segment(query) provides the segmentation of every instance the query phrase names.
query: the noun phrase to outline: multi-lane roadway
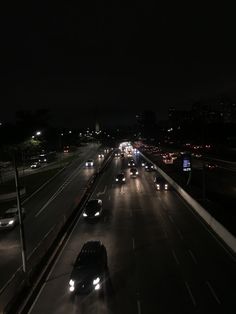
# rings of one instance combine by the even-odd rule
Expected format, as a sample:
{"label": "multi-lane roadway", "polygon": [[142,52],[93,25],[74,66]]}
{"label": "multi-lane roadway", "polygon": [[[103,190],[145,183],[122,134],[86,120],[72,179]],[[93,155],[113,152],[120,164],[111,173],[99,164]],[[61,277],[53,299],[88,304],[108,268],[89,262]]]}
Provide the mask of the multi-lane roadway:
{"label": "multi-lane roadway", "polygon": [[[81,198],[89,180],[94,173],[95,167],[89,169],[85,168],[85,161],[92,157],[95,161],[96,168],[101,164],[102,160],[97,160],[98,148],[98,144],[92,144],[87,146],[81,151],[76,159],[72,163],[62,170],[49,182],[45,184],[37,191],[23,202],[23,206],[26,212],[26,216],[24,220],[27,257],[31,257],[33,251],[46,234],[51,230],[63,219],[64,215],[68,215],[76,206]],[[13,275],[21,266],[21,256],[19,236],[19,226],[12,230],[4,231],[0,233],[0,252],[1,256],[0,261],[0,292],[2,293]]]}
{"label": "multi-lane roadway", "polygon": [[[40,291],[30,309],[30,314],[53,313],[86,313],[93,314],[120,313],[125,314],[140,313],[169,313],[229,313],[235,313],[236,305],[236,273],[235,260],[230,254],[177,194],[174,190],[158,192],[155,188],[152,172],[147,172],[139,165],[138,156],[136,161],[139,166],[139,176],[135,178],[130,178],[127,166],[127,158],[114,158],[110,165],[101,177],[91,198],[99,198],[103,200],[104,214],[97,222],[91,223],[86,222],[81,215],[72,233],[58,257]],[[109,278],[106,283],[105,292],[103,298],[93,294],[71,298],[68,287],[70,276],[74,261],[84,243],[91,240],[101,240],[107,248],[108,256]],[[115,177],[121,169],[125,172],[127,179],[125,184],[116,184]]]}

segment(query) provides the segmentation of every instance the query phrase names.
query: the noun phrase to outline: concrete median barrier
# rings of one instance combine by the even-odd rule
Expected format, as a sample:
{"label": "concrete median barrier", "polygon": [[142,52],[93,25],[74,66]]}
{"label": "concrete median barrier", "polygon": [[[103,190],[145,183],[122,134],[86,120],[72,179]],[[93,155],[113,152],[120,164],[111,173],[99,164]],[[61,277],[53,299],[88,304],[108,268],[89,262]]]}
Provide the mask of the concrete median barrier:
{"label": "concrete median barrier", "polygon": [[169,176],[160,168],[147,157],[143,154],[141,153],[142,156],[148,161],[154,164],[156,169],[169,183],[178,193],[193,210],[200,216],[211,230],[213,230],[216,235],[222,240],[233,253],[234,255],[236,252],[236,238],[221,224],[211,215],[191,196],[179,185]]}

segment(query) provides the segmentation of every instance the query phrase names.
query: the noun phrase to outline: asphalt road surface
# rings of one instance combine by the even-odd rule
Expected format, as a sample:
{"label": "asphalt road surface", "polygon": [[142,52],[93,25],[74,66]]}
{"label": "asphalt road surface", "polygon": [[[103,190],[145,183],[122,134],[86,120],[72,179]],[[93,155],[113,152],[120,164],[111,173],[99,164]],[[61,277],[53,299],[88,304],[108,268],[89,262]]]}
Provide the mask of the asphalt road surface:
{"label": "asphalt road surface", "polygon": [[[127,159],[114,159],[102,176],[91,198],[102,198],[104,206],[104,215],[95,223],[89,223],[80,218],[65,246],[58,258],[33,304],[29,313],[33,314],[50,313],[87,313],[92,314],[115,313],[119,314],[146,313],[160,314],[173,313],[220,313],[224,314],[235,313],[236,305],[236,274],[235,261],[232,257],[184,202],[173,190],[162,192],[156,191],[153,182],[153,173],[147,173],[139,166],[140,175],[137,179],[130,178],[127,166]],[[101,240],[107,248],[108,255],[109,277],[106,283],[103,298],[93,294],[71,298],[68,288],[69,279],[73,263],[83,244],[90,240]],[[114,177],[123,168],[128,178],[125,184],[121,185],[115,183]]]}
{"label": "asphalt road surface", "polygon": [[[23,202],[23,206],[26,211],[26,216],[24,221],[26,242],[27,256],[30,256],[33,250],[46,234],[62,219],[64,214],[72,210],[79,202],[87,183],[94,172],[96,167],[103,161],[97,159],[98,144],[89,144],[83,151],[78,157],[78,158],[69,165],[55,177],[52,181],[47,184],[39,191]],[[1,231],[0,236],[0,275],[0,291],[2,291],[8,281],[11,277],[21,265],[21,257],[19,235],[19,228],[18,226],[12,230]],[[95,167],[90,169],[85,168],[85,160],[90,158],[94,158],[95,163]]]}

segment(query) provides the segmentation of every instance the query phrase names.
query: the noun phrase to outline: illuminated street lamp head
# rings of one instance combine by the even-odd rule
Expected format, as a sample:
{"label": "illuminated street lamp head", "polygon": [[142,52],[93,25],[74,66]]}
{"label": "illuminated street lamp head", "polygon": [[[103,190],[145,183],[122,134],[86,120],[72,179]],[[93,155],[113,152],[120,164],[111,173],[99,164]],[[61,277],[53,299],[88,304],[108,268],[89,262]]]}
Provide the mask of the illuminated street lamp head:
{"label": "illuminated street lamp head", "polygon": [[41,134],[41,131],[37,131],[36,134],[38,136],[42,135]]}

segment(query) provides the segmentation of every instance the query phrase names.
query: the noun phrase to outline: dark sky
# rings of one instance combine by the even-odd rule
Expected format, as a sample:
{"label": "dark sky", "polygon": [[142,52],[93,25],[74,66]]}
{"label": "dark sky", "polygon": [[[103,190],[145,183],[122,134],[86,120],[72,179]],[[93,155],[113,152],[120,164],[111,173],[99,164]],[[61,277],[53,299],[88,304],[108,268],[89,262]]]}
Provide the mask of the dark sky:
{"label": "dark sky", "polygon": [[13,117],[16,110],[23,109],[48,108],[53,112],[55,123],[70,126],[85,126],[93,122],[96,115],[102,123],[116,124],[129,123],[133,121],[136,113],[145,109],[151,109],[156,112],[157,118],[164,118],[169,105],[187,106],[196,100],[226,93],[234,94],[236,84],[235,43],[235,34],[234,9],[214,6],[209,7],[197,5],[190,7],[182,7],[179,3],[174,6],[169,4],[161,5],[154,1],[137,1],[131,5],[122,6],[119,1],[110,1],[109,7],[104,1],[86,2],[88,6],[82,6],[80,1],[75,2],[67,1],[56,6],[42,1],[33,4],[29,7],[20,3],[19,7],[11,7],[1,10],[0,22],[1,26],[1,120],[4,121]]}

